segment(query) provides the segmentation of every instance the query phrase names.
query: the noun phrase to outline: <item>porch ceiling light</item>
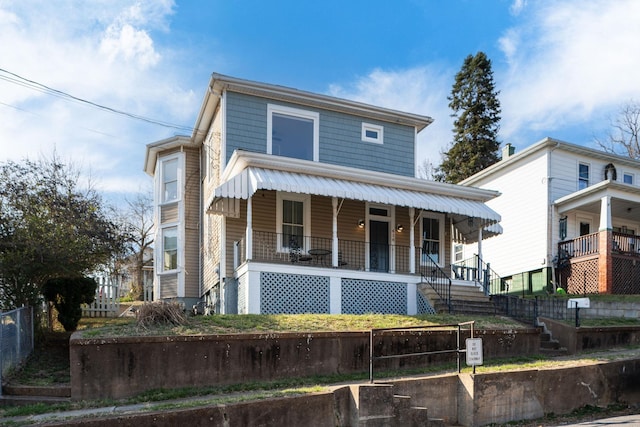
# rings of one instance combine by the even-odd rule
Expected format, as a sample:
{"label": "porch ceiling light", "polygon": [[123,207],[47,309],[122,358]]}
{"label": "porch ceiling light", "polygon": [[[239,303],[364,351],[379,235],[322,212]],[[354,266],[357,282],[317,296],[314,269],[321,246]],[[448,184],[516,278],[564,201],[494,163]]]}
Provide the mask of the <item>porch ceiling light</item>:
{"label": "porch ceiling light", "polygon": [[402,232],[404,229],[403,225],[401,224],[397,224],[396,228],[397,232]]}
{"label": "porch ceiling light", "polygon": [[365,221],[362,219],[361,218],[358,222],[358,227],[360,228],[364,228],[365,224]]}

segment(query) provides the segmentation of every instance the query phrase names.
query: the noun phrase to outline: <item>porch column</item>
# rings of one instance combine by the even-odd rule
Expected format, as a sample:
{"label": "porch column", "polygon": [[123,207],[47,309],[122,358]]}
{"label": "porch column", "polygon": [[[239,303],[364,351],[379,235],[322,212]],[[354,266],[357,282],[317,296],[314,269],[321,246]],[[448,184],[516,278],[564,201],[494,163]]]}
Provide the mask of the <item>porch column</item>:
{"label": "porch column", "polygon": [[338,204],[338,197],[332,197],[332,205],[333,209],[332,222],[332,267],[338,267],[338,255],[339,255],[337,231]]}
{"label": "porch column", "polygon": [[409,221],[410,227],[409,231],[410,241],[410,255],[409,253],[410,261],[409,259],[410,267],[410,273],[415,275],[416,268],[415,245],[415,240],[414,231],[415,227],[414,223],[415,209],[413,208],[409,208]]}
{"label": "porch column", "polygon": [[481,224],[478,229],[478,245],[477,243],[478,255],[477,276],[477,280],[482,283],[484,283],[484,275],[483,266],[482,262],[483,262],[482,248],[483,232],[483,228]]}
{"label": "porch column", "polygon": [[612,293],[613,281],[612,234],[611,205],[611,197],[607,195],[601,198],[601,203],[600,220],[598,242],[598,292],[608,294]]}
{"label": "porch column", "polygon": [[245,239],[246,243],[245,251],[246,249],[245,258],[247,261],[252,259],[252,197],[248,197],[247,202],[246,228]]}

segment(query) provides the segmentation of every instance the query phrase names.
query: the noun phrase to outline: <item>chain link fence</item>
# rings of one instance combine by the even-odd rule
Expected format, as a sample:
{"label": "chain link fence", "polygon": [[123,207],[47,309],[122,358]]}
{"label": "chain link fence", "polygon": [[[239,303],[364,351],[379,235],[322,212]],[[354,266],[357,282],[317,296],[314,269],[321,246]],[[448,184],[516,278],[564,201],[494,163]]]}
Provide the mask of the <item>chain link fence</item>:
{"label": "chain link fence", "polygon": [[[30,355],[34,347],[34,320],[32,307],[24,307],[17,309],[0,313],[1,320],[0,329],[0,384],[2,384],[2,379],[8,372],[16,367]],[[0,386],[0,396],[2,392]]]}

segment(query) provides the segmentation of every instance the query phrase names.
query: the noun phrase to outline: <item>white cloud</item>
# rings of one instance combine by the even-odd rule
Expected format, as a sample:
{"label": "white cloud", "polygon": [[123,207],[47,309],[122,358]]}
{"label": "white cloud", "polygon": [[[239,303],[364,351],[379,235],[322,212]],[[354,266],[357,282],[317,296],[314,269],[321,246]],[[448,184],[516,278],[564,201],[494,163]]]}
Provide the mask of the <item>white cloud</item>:
{"label": "white cloud", "polygon": [[589,123],[629,99],[640,97],[640,81],[637,77],[637,71],[640,67],[637,43],[640,38],[640,26],[632,22],[633,17],[640,16],[640,2],[630,0],[613,2],[604,0],[579,1],[548,1],[531,3],[521,16],[522,22],[507,30],[500,41],[500,45],[508,60],[509,68],[500,73],[501,99],[503,114],[502,135],[507,139],[515,137],[524,130],[552,132],[557,128],[585,123],[591,127],[586,133],[597,131],[596,126]]}
{"label": "white cloud", "polygon": [[331,86],[329,91],[330,95],[354,100],[406,112],[425,115],[433,118],[434,122],[418,135],[418,146],[417,163],[420,164],[426,159],[435,165],[440,164],[442,151],[446,149],[452,138],[452,122],[447,97],[453,80],[454,70],[448,70],[437,67],[417,67],[411,69],[396,71],[386,71],[378,69],[358,79],[347,87],[336,84]]}
{"label": "white cloud", "polygon": [[[154,43],[154,34],[169,32],[168,18],[173,14],[173,1],[98,0],[90,2],[21,0],[0,2],[0,67],[26,78],[98,104],[138,115],[190,126],[199,105],[199,98],[189,89],[182,89],[184,75],[174,65],[163,61],[163,56]],[[189,133],[153,125],[76,102],[70,102],[25,86],[24,82],[0,72],[0,131],[1,161],[50,154],[54,148],[64,158],[72,158],[84,169],[90,169],[94,178],[108,180],[104,187],[111,189],[136,191],[140,181],[149,179],[141,172],[146,143],[178,133]],[[113,175],[117,176],[118,182],[114,184]]]}

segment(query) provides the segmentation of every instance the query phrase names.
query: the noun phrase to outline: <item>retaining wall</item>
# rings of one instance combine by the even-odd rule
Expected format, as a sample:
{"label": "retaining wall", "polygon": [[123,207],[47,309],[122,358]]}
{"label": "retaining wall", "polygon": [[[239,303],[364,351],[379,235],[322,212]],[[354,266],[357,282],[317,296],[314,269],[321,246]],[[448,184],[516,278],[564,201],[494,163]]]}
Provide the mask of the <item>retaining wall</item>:
{"label": "retaining wall", "polygon": [[634,359],[567,368],[472,374],[452,374],[421,378],[405,379],[376,384],[363,384],[340,387],[332,391],[310,395],[169,411],[160,411],[137,415],[133,414],[82,420],[76,424],[71,420],[65,420],[64,425],[102,426],[131,425],[138,427],[184,425],[194,426],[263,425],[303,425],[308,427],[337,426],[426,426],[457,425],[473,427],[491,424],[503,425],[511,421],[539,418],[549,413],[564,414],[588,405],[605,406],[615,403],[637,405],[640,400],[640,360]]}
{"label": "retaining wall", "polygon": [[[365,373],[369,371],[369,332],[335,333],[309,333],[216,335],[198,336],[131,337],[98,339],[81,337],[81,332],[76,332],[70,338],[71,395],[73,400],[129,397],[151,389],[213,386],[275,380],[285,378],[340,374]],[[403,354],[456,349],[456,331],[420,331],[385,333],[374,340],[375,355]],[[539,329],[528,329],[475,331],[475,336],[483,339],[484,358],[520,356],[539,352]],[[456,360],[456,354],[434,355],[377,361],[374,366],[375,371],[380,371],[422,367],[435,363],[442,363]],[[461,347],[464,348],[464,339],[469,336],[466,330],[461,336]]]}
{"label": "retaining wall", "polygon": [[598,350],[610,348],[640,344],[640,329],[636,326],[582,327],[576,327],[565,322],[547,318],[540,318],[552,335],[554,339],[558,340],[562,346],[566,348],[569,354],[575,354],[583,351],[592,350]]}

